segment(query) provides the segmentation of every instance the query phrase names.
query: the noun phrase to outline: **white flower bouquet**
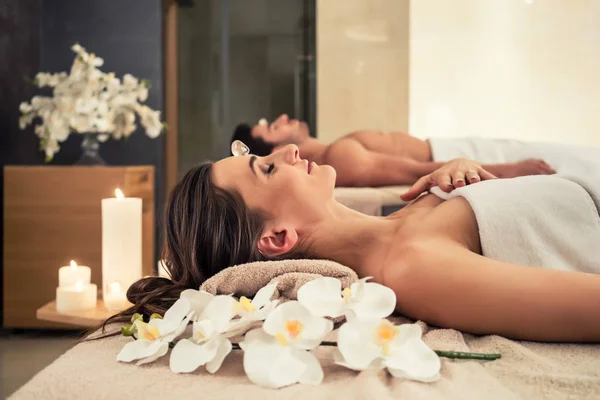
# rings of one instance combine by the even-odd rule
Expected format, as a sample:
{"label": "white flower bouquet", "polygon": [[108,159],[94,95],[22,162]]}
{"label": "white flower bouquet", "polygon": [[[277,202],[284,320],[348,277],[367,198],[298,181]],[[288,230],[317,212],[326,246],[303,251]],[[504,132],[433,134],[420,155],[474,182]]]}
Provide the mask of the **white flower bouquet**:
{"label": "white flower bouquet", "polygon": [[69,74],[62,72],[53,74],[41,72],[36,75],[34,84],[40,88],[52,87],[53,97],[35,96],[28,102],[20,103],[20,128],[24,129],[37,119],[41,121],[35,127],[35,133],[40,139],[40,148],[46,153],[46,161],[50,161],[60,148],[59,143],[65,141],[72,132],[97,135],[98,141],[105,141],[110,137],[117,139],[130,136],[136,129],[136,113],[149,138],[156,138],[164,128],[160,118],[160,113],[143,104],[148,98],[149,82],[138,79],[129,74],[124,75],[122,81],[112,73],[104,73],[97,68],[103,65],[103,59],[87,52],[78,43],[71,48],[76,55]]}
{"label": "white flower bouquet", "polygon": [[[342,291],[339,279],[323,277],[307,283],[298,290],[298,301],[289,301],[282,304],[270,300],[276,287],[274,283],[261,289],[251,301],[244,297],[237,300],[231,296],[215,296],[203,291],[185,290],[164,316],[153,314],[146,323],[140,314],[132,316],[132,322],[121,329],[124,336],[132,336],[135,340],[126,344],[117,356],[117,360],[123,362],[137,361],[137,365],[149,363],[167,354],[171,347],[170,368],[174,373],[191,373],[203,365],[211,375],[218,371],[228,354],[234,349],[244,351],[243,364],[244,370],[250,381],[263,387],[278,388],[294,384],[320,384],[325,376],[318,360],[311,351],[321,345],[336,346],[334,342],[324,342],[325,336],[333,330],[333,322],[325,317],[336,318],[345,315],[347,322],[339,328],[335,363],[354,370],[385,369],[394,377],[427,382],[438,381],[441,364],[439,357],[491,360],[499,358],[500,354],[489,354],[433,351],[423,341],[421,328],[415,324],[395,325],[386,318],[393,312],[396,302],[395,292],[386,287],[363,279]],[[242,336],[243,340],[235,345],[230,339]],[[175,342],[186,331],[190,337]],[[192,322],[192,330],[186,329]],[[262,326],[256,327],[263,320]]]}

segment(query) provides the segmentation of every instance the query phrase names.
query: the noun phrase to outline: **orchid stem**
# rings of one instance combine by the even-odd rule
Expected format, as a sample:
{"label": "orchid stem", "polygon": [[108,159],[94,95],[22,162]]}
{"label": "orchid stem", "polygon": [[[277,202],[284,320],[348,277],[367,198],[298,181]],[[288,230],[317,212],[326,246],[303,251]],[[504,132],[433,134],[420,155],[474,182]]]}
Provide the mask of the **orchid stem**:
{"label": "orchid stem", "polygon": [[[455,352],[457,351],[444,351],[434,350],[438,356],[453,359],[464,359],[487,360],[495,360],[501,358],[501,354],[487,353]],[[320,344],[323,346],[336,347],[337,343],[335,342],[325,341]],[[238,343],[232,343],[232,350],[239,350],[241,349]]]}

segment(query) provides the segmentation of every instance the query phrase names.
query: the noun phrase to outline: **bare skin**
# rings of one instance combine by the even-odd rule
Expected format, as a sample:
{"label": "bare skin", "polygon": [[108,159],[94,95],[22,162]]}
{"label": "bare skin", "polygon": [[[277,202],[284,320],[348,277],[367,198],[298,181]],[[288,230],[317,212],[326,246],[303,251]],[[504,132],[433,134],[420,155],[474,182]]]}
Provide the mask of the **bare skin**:
{"label": "bare skin", "polygon": [[[328,145],[324,144],[309,136],[308,126],[304,123],[296,120],[291,120],[284,114],[270,124],[254,126],[252,134],[276,145],[276,149],[284,145],[292,143],[298,145],[301,157],[319,164],[331,165],[337,172],[337,186],[371,187],[391,185],[411,185],[421,177],[440,168],[444,163],[434,162],[428,141],[422,140],[401,132],[384,133],[376,130],[363,130],[353,132]],[[534,159],[528,159],[515,163],[484,165],[485,169],[501,179],[527,175],[554,174],[554,170],[542,160]]]}
{"label": "bare skin", "polygon": [[[257,246],[260,252],[268,256],[284,255],[298,244],[309,240],[311,256],[337,261],[354,269],[360,277],[373,276],[374,280],[391,288],[397,295],[396,310],[409,317],[442,327],[457,329],[476,334],[497,334],[516,339],[565,342],[600,342],[600,275],[540,269],[501,262],[482,256],[476,218],[468,203],[459,197],[445,202],[432,195],[424,195],[397,213],[385,218],[368,216],[346,208],[334,200],[335,170],[300,159],[297,146],[289,145],[266,157],[233,157],[219,161],[214,167],[213,180],[220,187],[238,190],[249,208],[257,208],[270,215]],[[474,183],[494,177],[478,164],[467,160],[453,160],[433,173],[422,177],[411,191],[413,197],[433,185],[444,185],[460,177],[475,172]]]}

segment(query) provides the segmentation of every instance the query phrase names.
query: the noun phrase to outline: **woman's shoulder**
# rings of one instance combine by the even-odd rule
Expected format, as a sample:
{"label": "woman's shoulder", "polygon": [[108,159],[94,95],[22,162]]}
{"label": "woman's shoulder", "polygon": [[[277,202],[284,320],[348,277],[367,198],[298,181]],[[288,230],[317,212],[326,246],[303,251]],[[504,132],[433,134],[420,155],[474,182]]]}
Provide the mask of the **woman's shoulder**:
{"label": "woman's shoulder", "polygon": [[444,268],[445,261],[449,256],[456,257],[460,257],[472,252],[463,245],[447,238],[441,237],[435,237],[429,238],[423,237],[419,237],[395,247],[393,251],[388,254],[385,261],[382,265],[379,277],[380,283],[385,285],[402,280],[410,281],[414,271],[420,269],[424,265]]}

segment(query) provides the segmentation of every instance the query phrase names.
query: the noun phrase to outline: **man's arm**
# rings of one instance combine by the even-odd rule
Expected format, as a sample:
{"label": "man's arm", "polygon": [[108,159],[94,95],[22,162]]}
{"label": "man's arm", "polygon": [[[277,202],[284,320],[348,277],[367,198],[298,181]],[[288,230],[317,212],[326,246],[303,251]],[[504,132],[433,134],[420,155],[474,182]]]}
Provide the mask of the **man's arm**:
{"label": "man's arm", "polygon": [[484,257],[452,244],[432,238],[431,242],[414,245],[404,252],[405,258],[397,265],[390,265],[383,271],[382,282],[397,294],[397,310],[407,316],[446,328],[451,328],[475,334],[497,334],[516,339],[549,341],[600,342],[600,276],[591,274],[542,269],[511,264]]}
{"label": "man's arm", "polygon": [[412,185],[421,177],[436,170],[446,163],[421,162],[406,158],[379,153],[368,150],[358,142],[351,140],[341,140],[331,145],[325,154],[325,163],[335,168],[337,173],[337,186],[370,187],[394,185]]}
{"label": "man's arm", "polygon": [[[422,162],[407,158],[367,150],[362,144],[354,140],[342,139],[330,145],[324,156],[325,163],[335,168],[337,173],[337,186],[352,187],[372,187],[394,185],[412,185],[422,177],[431,173],[444,166],[447,162]],[[554,170],[542,160],[529,159],[513,163],[482,165],[483,169],[500,178],[509,178],[528,175],[554,174]]]}

